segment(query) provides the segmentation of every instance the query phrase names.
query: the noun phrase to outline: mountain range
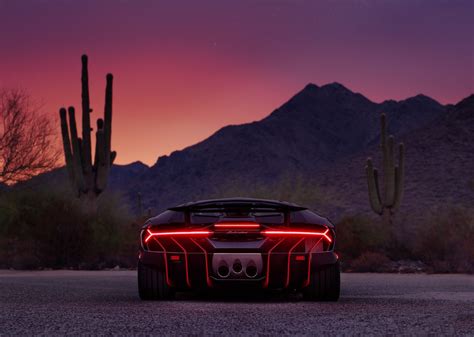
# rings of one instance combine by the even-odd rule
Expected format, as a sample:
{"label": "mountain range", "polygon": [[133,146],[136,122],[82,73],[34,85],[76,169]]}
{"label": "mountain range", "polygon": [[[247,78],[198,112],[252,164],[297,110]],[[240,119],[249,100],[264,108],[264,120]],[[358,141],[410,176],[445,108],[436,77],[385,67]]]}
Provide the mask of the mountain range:
{"label": "mountain range", "polygon": [[[260,196],[274,199],[283,197],[298,199],[289,201],[306,201],[307,206],[336,219],[352,214],[370,213],[365,176],[365,163],[368,156],[374,157],[376,166],[380,166],[379,133],[380,113],[386,112],[389,132],[394,135],[396,142],[403,141],[406,145],[406,177],[405,196],[399,212],[412,215],[438,205],[451,204],[468,205],[474,201],[474,94],[455,105],[442,105],[430,97],[419,95],[401,101],[389,100],[379,103],[372,102],[361,94],[355,93],[338,83],[322,85],[309,84],[284,104],[260,121],[223,127],[204,141],[162,157],[151,167],[138,162],[127,165],[115,165],[110,178],[111,189],[120,191],[132,206],[136,205],[137,192],[141,193],[145,207],[157,212],[173,205],[193,200],[224,196]],[[41,180],[65,179],[64,171],[58,170],[35,178],[36,183]]]}

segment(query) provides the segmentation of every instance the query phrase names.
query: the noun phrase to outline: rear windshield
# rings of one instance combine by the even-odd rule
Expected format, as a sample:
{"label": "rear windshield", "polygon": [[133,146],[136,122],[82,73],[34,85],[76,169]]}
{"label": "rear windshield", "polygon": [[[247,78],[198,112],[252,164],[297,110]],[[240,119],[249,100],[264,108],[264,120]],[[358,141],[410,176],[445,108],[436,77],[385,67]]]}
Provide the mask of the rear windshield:
{"label": "rear windshield", "polygon": [[241,210],[237,211],[209,212],[191,212],[191,223],[195,224],[204,223],[210,223],[220,221],[225,221],[225,219],[231,219],[234,221],[240,218],[245,219],[245,221],[254,221],[258,223],[264,223],[279,224],[284,222],[284,214],[281,212],[272,211],[274,212],[255,212],[251,210]]}

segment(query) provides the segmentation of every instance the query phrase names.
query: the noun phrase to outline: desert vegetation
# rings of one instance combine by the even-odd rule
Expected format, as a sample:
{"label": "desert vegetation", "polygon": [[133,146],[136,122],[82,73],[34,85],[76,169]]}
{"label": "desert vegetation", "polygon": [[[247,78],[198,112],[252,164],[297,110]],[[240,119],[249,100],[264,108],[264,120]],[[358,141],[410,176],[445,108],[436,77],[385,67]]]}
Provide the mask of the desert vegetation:
{"label": "desert vegetation", "polygon": [[[41,189],[19,188],[0,195],[0,268],[34,269],[43,268],[69,268],[92,269],[116,267],[134,268],[138,249],[138,232],[146,218],[131,209],[120,195],[106,191],[99,200],[97,209],[94,214],[84,208],[83,203],[71,193],[69,185]],[[336,222],[337,245],[336,249],[341,258],[343,270],[362,272],[449,272],[474,273],[474,249],[472,245],[474,238],[474,214],[470,209],[453,206],[429,209],[423,215],[424,221],[415,223],[394,217],[393,222],[397,229],[395,235],[380,217],[372,215],[358,215],[346,217]],[[310,191],[317,190],[317,186],[312,184],[293,185],[292,189],[287,188],[290,183],[286,182],[265,191],[261,189],[254,191],[255,196],[267,198],[290,197],[298,202],[305,201],[308,206],[315,207],[319,200],[310,198]]]}
{"label": "desert vegetation", "polygon": [[[339,85],[309,86],[292,100],[291,111],[277,110],[270,119],[240,127],[230,127],[196,146],[160,159],[151,174],[141,175],[128,179],[124,173],[121,187],[113,186],[112,172],[119,166],[112,167],[116,154],[111,148],[112,120],[112,75],[107,75],[104,119],[97,119],[95,154],[92,150],[87,56],[82,56],[82,138],[78,134],[74,107],[60,108],[60,125],[41,113],[24,91],[5,90],[0,97],[0,268],[81,268],[134,267],[138,248],[138,232],[147,217],[167,207],[171,203],[208,198],[243,196],[291,201],[319,211],[332,210],[332,214],[345,214],[335,220],[337,239],[336,249],[341,258],[342,268],[347,271],[428,272],[474,273],[474,214],[471,208],[443,196],[425,200],[423,207],[403,208],[415,204],[419,184],[413,180],[413,160],[407,150],[407,181],[413,185],[404,198],[411,197],[411,202],[403,202],[405,150],[401,143],[396,153],[393,136],[387,136],[386,116],[381,114],[381,146],[382,152],[380,178],[372,160],[368,160],[365,175],[362,164],[366,157],[342,157],[315,171],[320,162],[332,157],[334,147],[347,156],[347,148],[339,148],[340,144],[351,144],[350,138],[321,146],[321,139],[333,139],[329,137],[316,138],[308,144],[315,130],[296,124],[295,129],[306,130],[303,144],[294,144],[291,151],[275,159],[272,140],[280,145],[280,132],[270,132],[276,123],[285,126],[294,119],[286,120],[292,110],[309,112],[293,120],[308,120],[321,115],[308,108],[329,97],[352,97],[360,102],[363,111],[373,105]],[[458,104],[453,118],[462,117],[473,101],[471,97]],[[56,169],[59,159],[59,129],[62,137],[65,162],[65,169]],[[372,118],[367,114],[366,129],[357,130],[362,135],[369,134],[372,140],[378,140],[378,133],[368,129]],[[473,152],[457,146],[446,154],[459,151],[463,158]],[[249,132],[246,128],[269,122],[260,132]],[[52,169],[42,180],[28,179]],[[466,191],[473,190],[473,179],[466,180]],[[313,151],[317,161],[311,165],[309,150]],[[67,178],[55,180],[59,171],[67,174]],[[408,150],[416,149],[416,142],[411,140]],[[253,145],[267,143],[263,151]],[[371,142],[361,145],[373,151]],[[329,157],[316,157],[326,150]],[[422,144],[417,151],[424,151],[428,146]],[[432,178],[423,186],[434,185]],[[435,110],[444,111],[442,106],[437,104]],[[429,145],[433,141],[431,136],[426,138]],[[229,158],[228,149],[235,149]],[[351,205],[340,202],[350,199]],[[430,208],[431,200],[438,200]],[[334,114],[330,113],[324,118],[331,118]],[[310,125],[319,125],[319,119]],[[334,112],[342,108],[335,105]],[[348,125],[357,121],[346,121]]]}
{"label": "desert vegetation", "polygon": [[58,164],[60,153],[58,149],[54,120],[41,111],[41,105],[32,98],[25,89],[2,88],[0,92],[0,184],[12,184],[29,178],[52,169]]}
{"label": "desert vegetation", "polygon": [[93,269],[118,266],[127,267],[134,267],[137,249],[137,236],[141,219],[134,217],[118,196],[110,193],[99,200],[97,210],[93,213],[86,209],[82,202],[71,193],[69,186],[35,189],[23,188],[5,193],[0,197],[0,268],[36,269],[41,268],[76,268]]}
{"label": "desert vegetation", "polygon": [[[337,243],[336,250],[341,258],[343,270],[357,272],[451,272],[474,273],[474,249],[472,244],[474,232],[474,214],[471,209],[454,205],[446,205],[442,208],[434,207],[426,210],[415,219],[403,218],[392,213],[388,222],[386,217],[373,214],[359,214],[345,217],[334,223],[336,227]],[[256,186],[252,187],[240,184],[234,186],[228,190],[218,193],[214,197],[227,197],[242,194],[245,190],[249,196],[263,198],[283,200],[290,200],[307,206],[313,209],[319,209],[321,204],[337,204],[338,196],[336,192],[328,192],[318,185],[317,179],[309,180],[301,176],[283,175],[279,181],[267,186]]]}
{"label": "desert vegetation", "polygon": [[381,131],[380,135],[381,140],[380,147],[382,151],[383,159],[383,174],[382,178],[383,184],[379,183],[378,175],[379,171],[374,167],[372,158],[367,159],[366,171],[368,186],[369,200],[372,210],[385,218],[388,226],[392,226],[392,219],[394,212],[400,205],[402,199],[404,186],[404,144],[400,143],[398,147],[398,166],[394,162],[394,135],[387,136],[387,127],[386,114],[382,113],[380,118],[381,120]]}
{"label": "desert vegetation", "polygon": [[101,118],[97,119],[96,145],[94,160],[91,159],[93,155],[91,141],[91,136],[90,115],[92,111],[90,104],[89,92],[88,59],[84,54],[81,59],[82,63],[81,89],[82,105],[82,138],[78,137],[75,115],[75,108],[71,106],[67,110],[63,108],[60,109],[61,130],[66,166],[71,184],[77,195],[90,211],[94,211],[97,206],[97,197],[105,190],[111,166],[115,160],[116,152],[111,150],[112,116],[112,93],[113,75],[109,73],[106,77],[106,91],[105,98],[104,119]]}

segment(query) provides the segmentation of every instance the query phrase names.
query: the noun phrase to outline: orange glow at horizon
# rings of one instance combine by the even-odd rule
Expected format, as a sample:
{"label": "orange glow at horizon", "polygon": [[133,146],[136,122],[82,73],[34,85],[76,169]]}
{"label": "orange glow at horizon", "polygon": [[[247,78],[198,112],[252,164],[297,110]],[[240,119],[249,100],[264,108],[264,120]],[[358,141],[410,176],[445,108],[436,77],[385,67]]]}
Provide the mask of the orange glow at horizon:
{"label": "orange glow at horizon", "polygon": [[244,0],[234,3],[210,0],[187,2],[187,6],[141,1],[62,2],[25,0],[0,3],[0,32],[4,46],[0,66],[0,87],[22,87],[43,104],[43,110],[57,117],[60,107],[74,105],[80,112],[80,56],[85,53],[89,56],[89,77],[92,109],[91,123],[103,115],[105,76],[109,71],[114,75],[112,148],[118,152],[116,163],[124,164],[139,160],[152,166],[159,157],[202,141],[225,125],[247,123],[262,119],[285,102],[310,82],[320,85],[336,81],[376,102],[388,99],[402,99],[423,93],[443,103],[455,103],[474,91],[473,77],[472,32],[473,24],[468,14],[469,2],[450,7],[428,1],[400,4],[395,3],[323,2],[256,2]]}

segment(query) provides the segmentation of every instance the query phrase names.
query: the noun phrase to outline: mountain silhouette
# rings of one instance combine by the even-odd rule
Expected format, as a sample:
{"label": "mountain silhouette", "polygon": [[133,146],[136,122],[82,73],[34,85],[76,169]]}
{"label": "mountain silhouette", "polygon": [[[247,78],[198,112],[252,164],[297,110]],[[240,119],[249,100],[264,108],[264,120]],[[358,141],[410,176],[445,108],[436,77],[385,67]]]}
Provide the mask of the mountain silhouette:
{"label": "mountain silhouette", "polygon": [[[239,125],[232,125],[224,127],[202,142],[160,158],[151,168],[129,185],[128,191],[130,199],[138,192],[142,193],[146,206],[160,210],[172,205],[195,199],[224,194],[225,190],[241,186],[240,192],[245,194],[245,187],[251,187],[277,184],[282,177],[299,176],[316,181],[325,181],[323,173],[334,171],[339,167],[344,172],[347,167],[346,160],[359,154],[363,158],[371,148],[378,148],[380,112],[388,113],[389,131],[399,138],[426,127],[446,115],[448,109],[429,97],[420,95],[400,101],[373,102],[359,93],[355,93],[338,83],[323,85],[308,84],[287,102],[260,121]],[[359,173],[364,173],[365,159],[361,159],[353,169]],[[337,189],[338,184],[344,184],[344,180],[337,176],[338,181],[333,181],[331,188]],[[324,211],[331,215],[341,208],[325,207]],[[364,179],[353,183],[360,185],[360,192],[366,188]],[[367,196],[359,195],[360,199],[367,205]]]}
{"label": "mountain silhouette", "polygon": [[[408,221],[414,221],[419,217],[425,216],[427,212],[441,206],[458,206],[471,207],[474,199],[474,174],[472,169],[474,165],[474,95],[471,95],[454,106],[447,106],[444,111],[435,119],[421,127],[415,128],[407,132],[400,131],[395,133],[396,142],[402,141],[406,144],[405,175],[405,193],[399,212]],[[319,172],[319,181],[323,190],[330,194],[341,190],[345,192],[339,194],[337,209],[332,205],[328,204],[319,206],[336,217],[340,214],[370,213],[370,209],[367,199],[367,189],[365,179],[364,163],[368,156],[375,157],[377,167],[381,167],[381,152],[377,143],[365,150],[347,157],[344,161],[326,168]],[[388,114],[389,122],[393,123],[398,115]],[[413,111],[411,115],[418,115],[424,105]]]}
{"label": "mountain silhouette", "polygon": [[[322,85],[309,84],[262,120],[246,124],[225,126],[203,141],[179,151],[160,157],[151,168],[139,162],[126,165],[114,165],[109,182],[110,190],[122,192],[132,208],[136,205],[137,194],[141,193],[143,206],[157,212],[171,206],[193,200],[235,195],[277,198],[283,188],[291,192],[302,189],[310,207],[337,220],[346,215],[372,214],[368,202],[365,168],[367,156],[372,156],[380,169],[379,127],[381,111],[387,114],[389,132],[395,135],[395,141],[406,143],[406,180],[404,197],[399,213],[403,216],[417,214],[436,206],[445,204],[468,205],[474,200],[474,177],[472,171],[474,164],[474,94],[455,105],[442,105],[431,98],[421,94],[404,100],[392,100],[376,103],[338,83]],[[34,178],[27,184],[67,180],[63,168]],[[286,193],[289,202],[295,193]]]}

